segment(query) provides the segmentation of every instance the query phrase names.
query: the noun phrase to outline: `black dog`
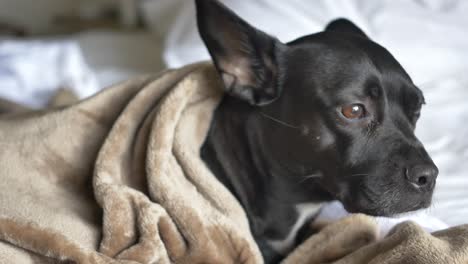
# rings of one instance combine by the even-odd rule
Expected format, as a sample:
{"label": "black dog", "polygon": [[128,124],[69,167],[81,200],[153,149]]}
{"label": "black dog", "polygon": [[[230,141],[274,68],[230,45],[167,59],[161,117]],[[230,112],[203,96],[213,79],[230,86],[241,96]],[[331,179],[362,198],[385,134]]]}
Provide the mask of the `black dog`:
{"label": "black dog", "polygon": [[207,139],[202,149],[202,157],[215,174],[238,199],[246,211],[255,237],[267,262],[276,262],[279,257],[272,253],[286,253],[300,225],[298,205],[336,199],[340,200],[348,211],[383,216],[424,208],[430,205],[438,170],[413,132],[424,100],[422,93],[414,84],[406,72],[388,51],[371,40],[352,22],[342,19],[331,22],[323,32],[306,36],[285,44],[248,24],[216,0],[196,0],[199,31],[224,82],[227,94],[217,110]]}

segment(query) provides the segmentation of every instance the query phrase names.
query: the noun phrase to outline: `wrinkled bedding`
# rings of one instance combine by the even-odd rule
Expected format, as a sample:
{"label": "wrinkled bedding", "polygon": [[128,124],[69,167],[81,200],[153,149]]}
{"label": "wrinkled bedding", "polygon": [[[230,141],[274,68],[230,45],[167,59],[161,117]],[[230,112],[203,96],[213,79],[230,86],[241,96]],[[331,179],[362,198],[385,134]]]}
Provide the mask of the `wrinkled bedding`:
{"label": "wrinkled bedding", "polygon": [[82,98],[92,95],[99,91],[100,87],[95,76],[85,61],[80,48],[76,42],[69,40],[51,40],[47,41],[15,40],[12,39],[0,41],[0,96],[19,103],[33,107],[40,107],[44,106],[54,92],[61,88],[65,88],[69,89]]}
{"label": "wrinkled bedding", "polygon": [[[263,263],[259,250],[252,237],[246,215],[236,198],[219,182],[202,161],[199,151],[208,131],[212,115],[222,96],[222,82],[211,63],[202,63],[164,72],[158,76],[137,78],[114,86],[86,100],[70,104],[71,97],[65,93],[56,96],[51,109],[29,111],[15,107],[0,114],[0,222],[0,255],[3,263],[54,263],[58,261],[87,264],[188,263],[234,263],[259,264]],[[462,225],[431,233],[425,231],[415,222],[404,222],[394,227],[385,238],[381,238],[375,218],[362,215],[352,215],[339,221],[311,223],[318,232],[284,258],[283,264],[344,263],[396,264],[401,263],[424,264],[466,263],[468,259],[468,225]]]}
{"label": "wrinkled bedding", "polygon": [[[468,166],[465,162],[468,158],[468,125],[465,121],[468,116],[468,80],[465,73],[468,67],[468,45],[467,31],[468,27],[468,2],[461,0],[385,0],[381,1],[345,0],[330,1],[324,0],[311,1],[305,0],[281,1],[259,0],[248,1],[222,0],[251,23],[285,41],[293,39],[298,36],[321,30],[329,20],[340,16],[350,18],[365,30],[368,35],[388,48],[411,74],[415,82],[425,92],[427,104],[424,109],[416,132],[425,144],[440,169],[440,175],[436,188],[434,204],[426,213],[451,225],[462,224],[468,217]],[[166,36],[164,54],[166,64],[171,67],[178,67],[194,61],[208,58],[208,54],[197,34],[194,21],[192,1],[176,0],[144,1],[144,18],[158,37],[152,38],[146,34],[120,34],[113,32],[89,32],[73,38],[76,43],[63,42],[64,48],[51,43],[59,51],[46,53],[53,57],[44,59],[46,54],[39,54],[42,59],[30,60],[33,49],[24,53],[21,71],[26,72],[34,68],[26,82],[21,82],[22,77],[11,73],[11,66],[6,64],[10,60],[0,56],[0,96],[33,106],[43,106],[54,91],[65,86],[74,90],[83,98],[115,82],[143,72],[157,72],[163,67],[159,57],[161,44],[159,38]],[[49,72],[56,71],[52,77],[69,76],[47,87],[36,81],[38,76],[43,77],[45,61]],[[5,84],[13,83],[16,90],[6,89]],[[343,211],[337,209],[336,216],[343,216]],[[32,84],[36,89],[28,89],[26,84]],[[23,43],[15,48],[25,47]],[[69,69],[60,71],[54,69]]]}

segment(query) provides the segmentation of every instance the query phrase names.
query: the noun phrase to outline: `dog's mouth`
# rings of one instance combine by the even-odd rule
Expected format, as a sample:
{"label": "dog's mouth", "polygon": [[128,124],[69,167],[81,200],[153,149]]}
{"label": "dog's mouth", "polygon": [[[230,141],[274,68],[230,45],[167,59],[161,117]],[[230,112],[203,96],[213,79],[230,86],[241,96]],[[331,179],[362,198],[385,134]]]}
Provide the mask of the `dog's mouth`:
{"label": "dog's mouth", "polygon": [[341,201],[345,209],[350,213],[361,213],[373,216],[381,216],[390,217],[430,207],[432,200],[432,192],[424,193],[420,193],[410,189],[401,187],[386,188],[380,189],[374,189],[363,184],[359,184],[360,188],[353,188],[352,185],[341,183],[335,192],[331,194],[338,200]]}
{"label": "dog's mouth", "polygon": [[396,200],[392,200],[389,198],[384,197],[377,200],[369,200],[365,194],[360,194],[359,197],[355,198],[340,200],[343,204],[344,208],[351,213],[362,213],[373,216],[379,216],[392,217],[401,214],[419,210],[421,209],[428,208],[431,204],[432,196],[424,197],[415,197],[412,195],[401,195],[401,198]]}

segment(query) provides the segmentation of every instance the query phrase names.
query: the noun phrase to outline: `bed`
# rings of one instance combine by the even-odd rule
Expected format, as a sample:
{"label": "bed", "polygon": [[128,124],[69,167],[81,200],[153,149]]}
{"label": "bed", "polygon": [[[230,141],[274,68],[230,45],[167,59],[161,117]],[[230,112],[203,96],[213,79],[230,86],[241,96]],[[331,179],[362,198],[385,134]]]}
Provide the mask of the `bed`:
{"label": "bed", "polygon": [[[387,48],[403,65],[418,86],[424,91],[427,103],[417,128],[417,134],[426,146],[440,170],[433,206],[424,212],[435,217],[450,225],[465,224],[468,217],[468,137],[468,122],[468,77],[465,73],[468,67],[468,31],[468,2],[459,0],[403,0],[369,1],[360,0],[278,1],[259,0],[247,2],[243,1],[225,0],[226,4],[251,23],[285,41],[291,40],[299,36],[321,30],[327,22],[336,17],[347,17],[364,29],[369,36]],[[64,58],[78,58],[73,67],[82,69],[76,77],[77,81],[73,86],[82,91],[79,96],[86,97],[111,84],[138,74],[156,72],[168,67],[177,67],[200,60],[208,59],[208,55],[199,38],[195,26],[193,1],[178,1],[162,0],[143,2],[143,16],[153,32],[131,32],[91,31],[61,39],[43,40],[42,44],[66,45],[69,50],[53,61],[57,68],[64,67]],[[46,99],[64,81],[60,80],[40,91],[33,89],[29,92],[12,94],[5,89],[0,89],[0,95],[37,107],[45,103]],[[42,70],[43,65],[32,65]],[[84,78],[89,81],[85,86]]]}

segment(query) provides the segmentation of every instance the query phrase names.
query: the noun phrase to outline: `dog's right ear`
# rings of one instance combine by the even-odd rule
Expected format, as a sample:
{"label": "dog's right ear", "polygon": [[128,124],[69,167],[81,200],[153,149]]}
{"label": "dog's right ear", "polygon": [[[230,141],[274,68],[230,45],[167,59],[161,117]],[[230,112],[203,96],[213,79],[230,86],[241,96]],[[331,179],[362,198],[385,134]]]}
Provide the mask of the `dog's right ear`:
{"label": "dog's right ear", "polygon": [[245,101],[253,105],[264,105],[270,103],[279,97],[281,90],[281,54],[287,46],[276,39],[261,31],[256,29],[243,20],[222,4],[216,0],[196,0],[197,20],[199,32],[209,52],[229,94]]}
{"label": "dog's right ear", "polygon": [[326,27],[325,31],[331,31],[348,34],[351,34],[365,38],[369,37],[364,33],[365,32],[361,29],[355,24],[349,20],[344,18],[340,18],[333,21],[329,23]]}

